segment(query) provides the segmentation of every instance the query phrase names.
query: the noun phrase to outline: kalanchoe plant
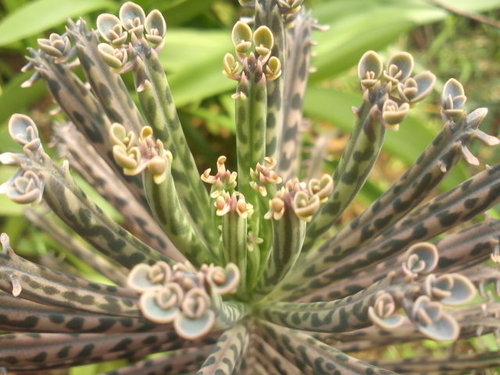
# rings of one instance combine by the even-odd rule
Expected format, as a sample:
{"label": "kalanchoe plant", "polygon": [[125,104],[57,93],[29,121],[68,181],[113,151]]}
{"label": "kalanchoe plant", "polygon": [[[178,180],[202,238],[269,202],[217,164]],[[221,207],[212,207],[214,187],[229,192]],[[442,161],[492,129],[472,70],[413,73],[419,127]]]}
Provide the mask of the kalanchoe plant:
{"label": "kalanchoe plant", "polygon": [[[300,181],[301,108],[309,67],[312,28],[318,28],[299,0],[239,1],[255,15],[236,23],[231,34],[235,52],[223,57],[223,73],[238,83],[234,97],[236,107],[237,171],[228,170],[226,156],[219,156],[215,169],[199,173],[185,139],[168,83],[157,55],[167,32],[165,20],[156,9],[146,15],[139,5],[127,1],[117,15],[103,14],[97,18],[97,31],[90,30],[84,21],[69,22],[67,33],[39,40],[40,50],[31,49],[27,68],[35,71],[27,86],[41,77],[68,121],[54,126],[55,143],[68,161],[58,165],[45,152],[35,123],[26,115],[14,114],[9,121],[10,136],[23,147],[23,153],[1,153],[0,162],[20,167],[18,172],[0,187],[14,202],[40,204],[44,209],[28,209],[28,218],[111,281],[110,285],[87,281],[84,277],[34,263],[13,252],[7,234],[1,234],[0,271],[0,329],[11,332],[0,335],[0,366],[17,374],[125,358],[131,363],[107,374],[337,374],[449,373],[500,366],[498,352],[478,352],[457,356],[370,362],[356,359],[357,352],[379,346],[426,340],[463,340],[498,331],[499,304],[494,295],[499,289],[498,248],[500,221],[475,218],[499,202],[500,166],[488,166],[458,187],[428,200],[433,190],[461,158],[476,166],[480,162],[467,147],[475,138],[494,146],[499,140],[477,129],[488,112],[483,107],[470,112],[464,108],[466,97],[460,83],[452,78],[445,84],[441,97],[442,131],[402,177],[350,224],[335,229],[334,224],[362,187],[379,154],[386,131],[397,129],[413,106],[431,93],[436,78],[428,71],[413,74],[414,61],[410,53],[396,53],[385,62],[373,50],[362,55],[358,69],[364,101],[355,110],[354,132],[333,174]],[[127,231],[89,199],[73,178],[72,169],[82,176],[125,216]],[[138,105],[132,99],[120,75],[133,74]]]}

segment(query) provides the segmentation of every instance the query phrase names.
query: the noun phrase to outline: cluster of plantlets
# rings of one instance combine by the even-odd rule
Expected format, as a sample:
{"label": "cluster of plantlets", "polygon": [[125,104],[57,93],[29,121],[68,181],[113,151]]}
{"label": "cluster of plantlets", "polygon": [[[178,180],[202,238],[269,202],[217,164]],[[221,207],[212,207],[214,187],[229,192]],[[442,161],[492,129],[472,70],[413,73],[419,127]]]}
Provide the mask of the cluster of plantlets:
{"label": "cluster of plantlets", "polygon": [[[362,55],[358,68],[364,102],[354,112],[356,120],[352,135],[334,173],[305,181],[299,180],[302,106],[309,65],[312,29],[318,28],[298,0],[239,1],[254,12],[254,17],[237,22],[231,35],[236,52],[223,57],[224,74],[238,83],[234,97],[236,109],[237,171],[228,170],[225,156],[218,157],[216,170],[199,173],[183,133],[168,82],[158,58],[158,50],[163,47],[167,24],[158,10],[147,14],[131,1],[120,7],[119,17],[105,13],[97,18],[97,31],[90,30],[84,21],[70,22],[66,33],[39,40],[40,50],[31,49],[27,69],[35,69],[27,85],[42,78],[68,121],[54,125],[56,144],[68,160],[58,166],[45,151],[35,124],[28,116],[13,114],[9,123],[10,136],[23,147],[23,153],[2,153],[0,161],[20,169],[0,190],[18,203],[39,203],[45,211],[29,209],[27,216],[36,224],[116,285],[102,284],[24,259],[12,251],[7,234],[1,235],[0,329],[12,332],[0,335],[0,365],[13,372],[30,372],[126,358],[132,363],[107,374],[371,374],[455,372],[499,366],[498,352],[477,352],[457,357],[368,362],[357,359],[355,353],[373,347],[425,340],[465,340],[498,330],[498,268],[490,263],[498,262],[499,220],[475,218],[499,202],[499,166],[488,167],[457,187],[428,201],[427,197],[459,160],[480,164],[467,147],[476,138],[492,146],[499,140],[477,129],[488,112],[483,107],[467,113],[463,87],[454,78],[445,83],[441,98],[443,129],[414,165],[389,189],[352,222],[335,231],[334,224],[361,189],[381,150],[385,133],[398,127],[415,103],[431,94],[436,77],[428,71],[413,75],[413,59],[409,53],[395,53],[385,64],[373,50]],[[75,181],[71,169],[79,173],[125,216],[127,230],[92,202]],[[121,77],[132,73],[139,105],[135,105]],[[86,241],[86,246],[65,231],[68,227]]]}

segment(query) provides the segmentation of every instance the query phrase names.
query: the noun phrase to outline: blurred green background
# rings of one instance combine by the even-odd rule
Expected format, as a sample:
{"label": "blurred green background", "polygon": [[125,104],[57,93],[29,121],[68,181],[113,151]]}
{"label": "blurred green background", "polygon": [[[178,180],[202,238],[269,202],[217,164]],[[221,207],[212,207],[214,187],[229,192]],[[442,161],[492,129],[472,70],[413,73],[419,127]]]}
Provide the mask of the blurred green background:
{"label": "blurred green background", "polygon": [[[328,31],[314,33],[314,39],[319,43],[314,49],[313,65],[318,71],[311,75],[305,105],[309,130],[302,153],[307,155],[319,151],[311,145],[323,145],[319,156],[325,161],[323,170],[332,171],[349,134],[353,121],[351,107],[361,102],[356,73],[356,62],[367,49],[375,50],[385,57],[398,50],[407,50],[415,56],[417,71],[432,70],[438,78],[435,92],[431,98],[419,104],[398,131],[388,134],[379,162],[359,197],[343,219],[355,215],[380,194],[415,160],[441,127],[438,106],[439,91],[446,80],[453,77],[463,82],[469,100],[468,108],[489,107],[490,113],[482,130],[497,136],[500,123],[500,0],[448,0],[442,3],[453,7],[459,14],[445,10],[426,0],[311,0],[306,2],[321,25],[329,25]],[[236,84],[222,75],[222,56],[231,50],[230,31],[239,14],[237,0],[135,0],[147,11],[157,7],[165,16],[169,28],[166,45],[161,55],[188,138],[202,170],[213,164],[219,154],[231,155],[234,150],[233,101],[230,97]],[[46,141],[50,141],[49,112],[54,107],[42,81],[29,88],[21,88],[20,84],[29,77],[31,73],[20,73],[27,47],[36,47],[37,38],[46,37],[52,32],[63,33],[66,18],[81,17],[93,26],[100,12],[116,13],[122,2],[110,0],[1,0],[0,5],[0,152],[18,150],[18,146],[10,140],[6,127],[10,114],[19,112],[31,115],[43,128]],[[63,250],[32,229],[22,215],[22,208],[0,195],[0,231],[9,233],[12,242],[22,254],[38,257]],[[441,188],[447,190],[469,176],[476,170],[462,162],[444,182]],[[483,161],[493,164],[499,163],[499,154],[475,142],[471,150]],[[0,184],[13,174],[13,168],[2,166],[0,170]],[[464,16],[464,12],[487,17],[486,23]],[[72,375],[88,373],[88,366],[83,370],[72,370]]]}

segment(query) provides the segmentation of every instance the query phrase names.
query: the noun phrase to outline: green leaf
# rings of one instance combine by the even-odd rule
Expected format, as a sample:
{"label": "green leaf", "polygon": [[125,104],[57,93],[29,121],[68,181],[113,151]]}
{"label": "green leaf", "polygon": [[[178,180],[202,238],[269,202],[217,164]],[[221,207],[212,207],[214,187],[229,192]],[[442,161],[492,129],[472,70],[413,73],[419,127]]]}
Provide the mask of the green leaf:
{"label": "green leaf", "polygon": [[[15,203],[11,200],[4,194],[0,194],[0,215],[5,216],[18,216],[22,215],[23,211],[23,207],[20,205]],[[10,166],[2,166],[0,169],[0,184],[2,184],[12,177],[15,172],[17,168]],[[4,137],[9,138],[6,134]]]}
{"label": "green leaf", "polygon": [[0,195],[0,215],[5,216],[19,216],[23,215],[22,206],[19,205],[10,200],[7,196],[3,195]]}
{"label": "green leaf", "polygon": [[210,9],[215,1],[215,0],[194,1],[190,0],[173,0],[160,2],[152,0],[154,1],[149,1],[150,4],[154,4],[154,8],[158,8],[165,16],[167,20],[167,24],[170,26],[175,26],[184,24],[195,17],[201,15],[210,13]]}
{"label": "green leaf", "polygon": [[[311,76],[311,81],[316,82],[338,74],[355,65],[357,61],[366,50],[379,50],[396,40],[407,31],[417,26],[442,20],[450,14],[421,0],[408,0],[404,1],[394,0],[341,0],[339,1],[326,1],[314,7],[314,13],[318,18],[320,24],[330,25],[330,29],[325,32],[315,34],[314,38],[319,42],[319,46],[314,49],[318,56],[313,62],[318,69],[318,73]],[[477,12],[500,7],[500,0],[491,0],[477,1],[461,0],[453,1],[448,0],[449,4],[460,10]]]}
{"label": "green leaf", "polygon": [[[10,81],[7,86],[3,87],[3,91],[0,95],[0,123],[4,123],[9,118],[12,113],[18,113],[25,112],[27,108],[33,104],[43,96],[46,95],[46,87],[42,84],[38,83],[28,88],[21,88],[21,83],[28,79],[32,72],[25,74],[19,74]],[[6,140],[5,137],[0,137],[0,152]]]}
{"label": "green leaf", "polygon": [[[215,111],[208,109],[204,107],[200,106],[195,108],[187,108],[183,111],[190,114],[201,118],[209,122],[215,123],[219,127],[227,130],[234,134],[235,128],[234,120],[229,116],[225,114],[216,113]],[[234,105],[234,101],[232,104]]]}
{"label": "green leaf", "polygon": [[230,38],[225,31],[206,31],[182,29],[168,30],[166,45],[160,56],[163,65],[167,71],[168,77],[177,105],[181,106],[189,102],[194,102],[219,93],[227,91],[235,87],[235,82],[222,76],[222,61],[224,54],[230,51]]}
{"label": "green leaf", "polygon": [[29,0],[3,0],[2,4],[4,9],[8,12],[6,13],[10,13],[26,4],[27,2],[28,4]]}
{"label": "green leaf", "polygon": [[378,17],[368,18],[362,14],[362,15],[350,17],[344,20],[334,21],[329,30],[322,33],[318,33],[313,36],[320,44],[313,49],[317,56],[313,61],[314,66],[318,71],[310,77],[311,82],[317,82],[339,74],[353,66],[355,66],[358,60],[366,50],[378,50],[382,49],[409,30],[413,25],[396,17],[391,22],[387,22],[387,19]]}
{"label": "green leaf", "polygon": [[115,6],[114,2],[107,0],[75,0],[71,1],[49,0],[38,0],[27,4],[8,15],[0,24],[0,46],[8,44],[38,33],[55,26],[63,22],[69,17],[79,16],[98,9],[109,9]]}

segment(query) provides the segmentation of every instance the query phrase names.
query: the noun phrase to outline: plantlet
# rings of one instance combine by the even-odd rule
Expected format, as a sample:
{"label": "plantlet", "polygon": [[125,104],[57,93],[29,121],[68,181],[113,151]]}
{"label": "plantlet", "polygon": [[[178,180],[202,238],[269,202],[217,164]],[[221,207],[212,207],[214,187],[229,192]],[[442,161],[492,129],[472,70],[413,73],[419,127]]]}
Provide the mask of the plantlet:
{"label": "plantlet", "polygon": [[[401,178],[351,223],[337,229],[334,224],[360,191],[382,148],[385,133],[398,128],[414,105],[432,92],[436,77],[429,71],[413,74],[413,56],[404,52],[393,54],[385,64],[373,50],[362,55],[358,69],[364,102],[354,110],[354,130],[334,173],[300,181],[301,110],[309,67],[312,29],[318,28],[299,0],[239,1],[253,12],[253,18],[238,21],[231,32],[235,51],[223,57],[223,73],[235,82],[237,171],[231,171],[226,156],[218,157],[215,169],[199,172],[187,144],[157,51],[165,46],[166,22],[158,11],[145,12],[137,4],[126,2],[117,15],[103,14],[97,18],[97,31],[90,30],[84,21],[69,22],[66,34],[39,40],[40,50],[31,49],[27,68],[35,71],[27,86],[41,77],[67,119],[53,126],[57,145],[68,160],[59,165],[45,152],[36,124],[26,115],[14,114],[9,121],[10,136],[23,147],[23,153],[1,153],[0,161],[20,169],[0,190],[19,204],[37,203],[51,210],[27,210],[28,218],[115,284],[90,282],[81,276],[34,263],[15,254],[5,233],[1,235],[0,271],[0,329],[13,333],[0,334],[0,365],[10,372],[30,372],[126,358],[131,364],[105,374],[342,374],[453,373],[500,366],[498,352],[479,351],[459,356],[371,361],[357,359],[357,352],[375,347],[427,340],[464,340],[498,331],[498,272],[500,221],[476,218],[499,201],[500,167],[489,166],[456,188],[430,199],[431,192],[461,158],[476,166],[480,162],[467,147],[476,138],[491,146],[499,141],[478,129],[488,111],[483,107],[468,113],[463,86],[453,78],[446,82],[441,97],[442,131]],[[72,175],[74,169],[123,214],[127,230],[89,199]],[[133,76],[138,105],[134,102],[121,77],[126,73]],[[65,229],[69,228],[87,242],[83,243]]]}

